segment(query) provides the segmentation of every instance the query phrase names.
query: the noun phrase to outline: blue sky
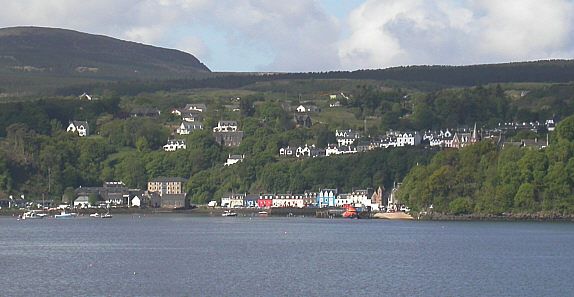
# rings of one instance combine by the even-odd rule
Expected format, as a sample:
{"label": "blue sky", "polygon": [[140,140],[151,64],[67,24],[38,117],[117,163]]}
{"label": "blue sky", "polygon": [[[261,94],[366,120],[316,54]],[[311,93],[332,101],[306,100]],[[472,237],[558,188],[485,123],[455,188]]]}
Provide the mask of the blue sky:
{"label": "blue sky", "polygon": [[1,0],[0,27],[25,26],[41,26],[65,28],[185,51],[196,56],[214,71],[273,71],[296,72],[384,68],[393,66],[430,64],[453,65],[507,62],[546,59],[571,59],[574,53],[574,0],[307,0],[113,0]]}

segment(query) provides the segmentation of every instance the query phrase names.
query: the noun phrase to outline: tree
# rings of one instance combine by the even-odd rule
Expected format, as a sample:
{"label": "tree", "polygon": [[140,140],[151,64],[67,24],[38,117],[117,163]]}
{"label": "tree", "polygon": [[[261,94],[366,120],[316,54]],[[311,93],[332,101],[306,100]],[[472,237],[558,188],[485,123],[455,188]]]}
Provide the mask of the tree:
{"label": "tree", "polygon": [[574,141],[574,116],[570,116],[564,119],[565,120],[560,121],[556,128],[556,131],[559,139],[569,141]]}
{"label": "tree", "polygon": [[324,125],[318,125],[319,128],[317,129],[316,134],[317,143],[316,143],[318,147],[325,147],[329,144],[333,144],[337,142],[336,138],[335,133],[331,131]]}
{"label": "tree", "polygon": [[74,188],[70,187],[67,187],[64,192],[62,197],[62,201],[63,203],[72,204],[73,200],[75,199],[76,195]]}
{"label": "tree", "polygon": [[460,197],[455,199],[449,203],[449,208],[450,212],[456,215],[469,214],[473,212],[473,204],[471,199],[467,197]]}
{"label": "tree", "polygon": [[127,186],[135,188],[143,188],[147,181],[147,177],[144,165],[141,158],[134,154],[130,154],[121,161],[116,170],[117,175],[116,177],[123,181]]}
{"label": "tree", "polygon": [[256,98],[252,96],[246,96],[242,98],[241,98],[239,106],[240,110],[242,116],[247,117],[251,117],[255,113],[254,102],[254,101],[259,98]]}
{"label": "tree", "polygon": [[98,204],[99,198],[97,194],[95,193],[90,193],[88,196],[88,202],[90,206],[96,206]]}
{"label": "tree", "polygon": [[525,183],[520,186],[514,198],[514,208],[519,211],[532,212],[536,210],[536,204],[535,189],[533,185],[529,183]]}

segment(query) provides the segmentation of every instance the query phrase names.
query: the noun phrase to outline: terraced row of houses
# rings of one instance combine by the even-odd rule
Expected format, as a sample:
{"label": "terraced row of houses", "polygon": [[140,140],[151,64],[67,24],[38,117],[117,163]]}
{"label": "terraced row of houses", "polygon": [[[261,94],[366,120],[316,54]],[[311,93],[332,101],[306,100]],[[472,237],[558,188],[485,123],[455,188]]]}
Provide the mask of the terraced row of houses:
{"label": "terraced row of houses", "polygon": [[348,193],[340,193],[338,189],[322,189],[318,192],[305,191],[304,193],[264,193],[257,195],[244,193],[236,194],[231,193],[221,197],[221,206],[231,208],[243,207],[270,208],[276,208],[287,207],[300,208],[311,207],[315,208],[342,207],[349,205],[358,206],[375,211],[380,210],[385,210],[396,204],[392,195],[388,196],[384,195],[383,189],[380,186],[377,190],[369,189],[356,189]]}
{"label": "terraced row of houses", "polygon": [[478,142],[484,139],[491,139],[495,138],[503,146],[511,145],[516,146],[538,148],[543,148],[547,146],[547,142],[539,141],[538,138],[531,140],[526,139],[519,142],[506,142],[502,141],[503,135],[508,132],[513,131],[531,131],[537,133],[544,128],[549,132],[554,131],[556,123],[552,118],[544,123],[536,122],[529,122],[517,123],[513,122],[501,123],[495,129],[489,129],[479,130],[475,124],[473,128],[468,128],[448,129],[436,131],[428,130],[421,135],[418,131],[389,131],[384,135],[365,140],[360,132],[351,129],[347,130],[336,130],[335,134],[337,142],[336,144],[330,144],[324,148],[317,147],[313,144],[306,144],[295,147],[288,146],[279,148],[279,156],[300,158],[307,157],[326,157],[334,155],[339,155],[359,153],[382,148],[391,148],[423,145],[433,148],[452,148],[459,149]]}

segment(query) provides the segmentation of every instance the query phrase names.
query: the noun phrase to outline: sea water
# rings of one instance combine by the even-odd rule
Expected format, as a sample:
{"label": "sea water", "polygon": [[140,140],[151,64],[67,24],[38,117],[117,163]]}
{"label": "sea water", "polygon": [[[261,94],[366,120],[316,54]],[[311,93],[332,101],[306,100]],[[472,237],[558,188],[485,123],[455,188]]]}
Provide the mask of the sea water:
{"label": "sea water", "polygon": [[254,217],[197,217],[186,215],[115,215],[112,219],[80,217],[69,220],[44,219],[19,221],[12,217],[0,217],[0,296],[348,296],[574,296],[574,223],[494,222],[440,222]]}

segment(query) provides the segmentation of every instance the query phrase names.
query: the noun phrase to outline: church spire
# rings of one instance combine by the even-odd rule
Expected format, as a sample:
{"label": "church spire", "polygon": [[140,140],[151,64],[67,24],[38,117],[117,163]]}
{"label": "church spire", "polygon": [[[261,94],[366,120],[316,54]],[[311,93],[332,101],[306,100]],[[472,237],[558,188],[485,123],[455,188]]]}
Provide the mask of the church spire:
{"label": "church spire", "polygon": [[474,143],[478,141],[477,126],[475,121],[474,126],[474,127],[471,138],[471,142]]}

